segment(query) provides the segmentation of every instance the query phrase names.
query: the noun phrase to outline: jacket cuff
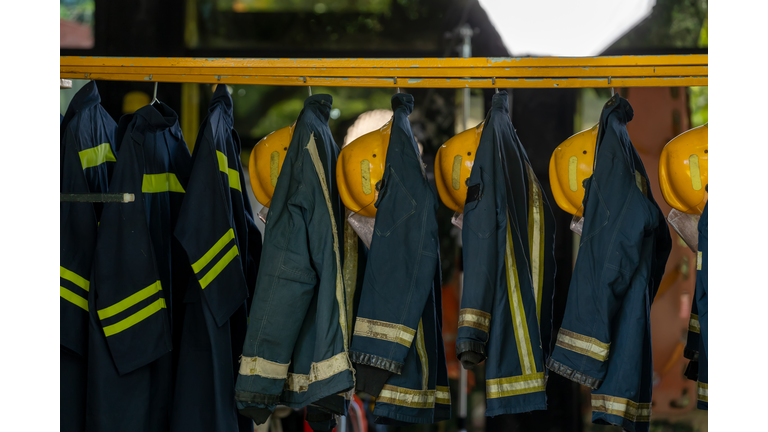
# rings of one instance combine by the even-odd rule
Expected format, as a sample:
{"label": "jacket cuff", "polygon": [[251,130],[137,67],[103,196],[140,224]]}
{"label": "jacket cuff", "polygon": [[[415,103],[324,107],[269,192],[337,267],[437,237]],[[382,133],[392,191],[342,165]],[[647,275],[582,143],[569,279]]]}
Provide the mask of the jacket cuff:
{"label": "jacket cuff", "polygon": [[698,361],[699,354],[697,350],[692,349],[686,347],[684,350],[684,357],[687,359],[691,360]]}
{"label": "jacket cuff", "polygon": [[352,362],[363,365],[370,366],[388,371],[400,375],[402,372],[403,364],[398,362],[375,355],[351,351],[350,354]]}
{"label": "jacket cuff", "polygon": [[462,353],[469,351],[479,354],[483,360],[487,357],[487,355],[485,347],[485,343],[477,341],[471,340],[464,340],[456,343],[456,355],[458,359]]}
{"label": "jacket cuff", "polygon": [[381,391],[389,378],[393,373],[389,371],[375,367],[361,364],[358,364],[356,371],[356,390],[359,391],[364,392],[374,397],[378,397]]}
{"label": "jacket cuff", "polygon": [[547,362],[547,368],[564,377],[595,390],[599,388],[603,381],[587,375],[581,372],[575,370],[551,358]]}
{"label": "jacket cuff", "polygon": [[257,404],[266,405],[277,405],[280,401],[280,395],[276,395],[257,393],[248,392],[240,391],[236,391],[235,396],[235,400],[245,403]]}

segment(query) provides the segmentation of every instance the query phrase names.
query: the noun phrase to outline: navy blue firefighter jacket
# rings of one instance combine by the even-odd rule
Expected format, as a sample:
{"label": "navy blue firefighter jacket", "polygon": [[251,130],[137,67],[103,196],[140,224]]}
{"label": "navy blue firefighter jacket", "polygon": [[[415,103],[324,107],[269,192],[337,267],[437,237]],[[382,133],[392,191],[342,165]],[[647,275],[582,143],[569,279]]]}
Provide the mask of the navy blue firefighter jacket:
{"label": "navy blue firefighter jacket", "polygon": [[[486,361],[486,416],[492,416],[546,409],[544,354],[541,341],[538,316],[543,308],[547,322],[551,320],[551,298],[553,290],[554,266],[553,246],[554,240],[553,218],[509,117],[507,92],[500,92],[493,97],[491,109],[486,117],[471,174],[467,182],[468,190],[463,213],[464,223],[462,234],[464,269],[464,283],[455,353],[465,368],[472,368],[481,361]],[[535,268],[536,285],[530,271]]]}
{"label": "navy blue firefighter jacket", "polygon": [[170,424],[176,350],[171,354],[172,347],[178,346],[181,330],[179,311],[191,271],[184,250],[173,237],[191,170],[191,156],[182,136],[177,114],[165,104],[159,102],[141,108],[131,115],[122,116],[118,128],[118,142],[116,146],[120,156],[110,184],[110,193],[132,193],[136,197],[134,202],[105,204],[100,223],[94,262],[94,274],[89,295],[89,351],[87,431],[168,431]]}
{"label": "navy blue firefighter jacket", "polygon": [[[88,293],[90,286],[93,255],[96,245],[97,227],[102,207],[99,203],[61,202],[60,207],[60,342],[61,346],[60,363],[60,425],[62,431],[81,431],[85,429],[88,329]],[[77,194],[92,193],[106,193],[116,157],[114,146],[114,135],[117,125],[100,104],[100,96],[95,82],[91,81],[81,88],[73,98],[60,124],[61,138],[60,192]]]}
{"label": "navy blue firefighter jacket", "polygon": [[592,396],[593,423],[618,425],[631,432],[648,431],[651,412],[652,369],[650,308],[659,286],[671,248],[671,238],[663,214],[654,200],[644,167],[628,136],[626,125],[634,117],[630,103],[616,94],[605,104],[600,119],[593,176],[585,180],[584,215],[583,233],[569,290],[565,314],[552,356],[546,365],[553,371],[593,389]]}
{"label": "navy blue firefighter jacket", "polygon": [[224,84],[216,87],[206,118],[202,122],[192,156],[192,169],[174,234],[185,250],[194,276],[190,280],[183,303],[183,324],[171,423],[173,431],[253,431],[252,421],[238,414],[234,398],[239,356],[247,327],[248,267],[257,265],[261,249],[261,235],[252,223],[252,213],[247,196],[240,157],[240,141],[233,127],[233,102]]}
{"label": "navy blue firefighter jacket", "polygon": [[437,196],[427,178],[408,118],[414,107],[413,95],[397,94],[392,99],[393,117],[383,176],[377,201],[375,223],[352,341],[351,356],[357,367],[357,388],[377,398],[373,415],[380,416],[378,422],[389,424],[418,423],[432,423],[450,418],[450,396],[442,335],[442,321],[439,243],[436,213],[438,207]]}
{"label": "navy blue firefighter jacket", "polygon": [[354,371],[348,353],[352,299],[344,283],[344,208],[335,185],[335,168],[339,151],[328,128],[332,99],[329,95],[318,94],[308,98],[299,116],[279,175],[266,221],[263,249],[235,391],[238,409],[244,415],[262,424],[277,404],[298,408],[313,404],[340,414],[345,413],[350,394],[339,395],[354,388]]}

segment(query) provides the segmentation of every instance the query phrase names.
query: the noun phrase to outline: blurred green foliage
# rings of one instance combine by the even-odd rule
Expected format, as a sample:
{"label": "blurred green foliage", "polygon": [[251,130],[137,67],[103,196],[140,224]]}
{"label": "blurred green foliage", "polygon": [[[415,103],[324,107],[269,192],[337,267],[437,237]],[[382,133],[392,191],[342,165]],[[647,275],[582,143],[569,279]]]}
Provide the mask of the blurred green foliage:
{"label": "blurred green foliage", "polygon": [[[629,49],[648,48],[685,48],[698,47],[703,28],[706,28],[707,16],[707,0],[657,0],[649,17],[629,32],[620,38],[611,48]],[[706,47],[706,37],[704,47]]]}
{"label": "blurred green foliage", "polygon": [[93,25],[93,19],[95,8],[95,0],[60,0],[60,18],[64,20],[77,22],[82,24]]}

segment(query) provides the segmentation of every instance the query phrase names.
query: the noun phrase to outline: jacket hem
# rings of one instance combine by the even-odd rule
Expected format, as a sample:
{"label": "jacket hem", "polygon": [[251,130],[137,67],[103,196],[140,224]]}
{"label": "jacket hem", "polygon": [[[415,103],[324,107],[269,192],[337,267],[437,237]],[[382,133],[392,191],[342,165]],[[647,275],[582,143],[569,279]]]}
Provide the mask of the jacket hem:
{"label": "jacket hem", "polygon": [[[347,369],[324,380],[311,383],[306,391],[302,392],[297,392],[284,390],[280,399],[280,403],[292,408],[302,408],[312,403],[317,404],[320,400],[330,396],[345,392],[354,387],[354,381],[351,369]],[[326,409],[332,409],[330,404],[323,404]]]}
{"label": "jacket hem", "polygon": [[649,430],[649,422],[644,420],[639,420],[633,421],[615,414],[610,414],[598,411],[593,411],[592,422],[593,424],[602,425],[610,425],[622,427],[622,430],[630,432],[644,432]]}
{"label": "jacket hem", "polygon": [[603,381],[587,375],[583,373],[550,358],[547,362],[547,368],[560,375],[573,381],[596,390],[599,388]]}
{"label": "jacket hem", "polygon": [[375,416],[383,417],[382,421],[379,419],[375,420],[377,424],[394,425],[399,425],[395,422],[403,422],[411,424],[427,424],[434,423],[434,414],[432,408],[426,408],[427,413],[422,416],[415,416],[398,413],[398,409],[394,406],[389,407],[384,404],[377,404],[373,412]]}
{"label": "jacket hem", "polygon": [[492,410],[486,410],[485,416],[490,417],[494,417],[499,415],[510,414],[515,414],[524,413],[532,411],[543,410],[547,410],[547,403],[541,403],[539,404],[525,405],[521,407],[510,407],[500,408]]}
{"label": "jacket hem", "polygon": [[469,351],[475,352],[481,354],[485,358],[487,357],[484,343],[476,341],[469,340],[467,341],[456,342],[456,356],[459,357],[463,353]]}
{"label": "jacket hem", "polygon": [[399,375],[402,374],[403,364],[375,355],[351,351],[350,352],[350,357],[353,363],[356,363],[386,370]]}

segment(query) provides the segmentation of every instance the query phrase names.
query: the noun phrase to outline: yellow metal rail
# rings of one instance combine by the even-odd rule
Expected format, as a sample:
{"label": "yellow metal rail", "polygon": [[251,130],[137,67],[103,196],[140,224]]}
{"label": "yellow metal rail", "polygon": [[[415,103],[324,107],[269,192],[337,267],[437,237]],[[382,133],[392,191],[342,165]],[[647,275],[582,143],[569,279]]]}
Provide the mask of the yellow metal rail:
{"label": "yellow metal rail", "polygon": [[248,84],[261,85],[376,87],[493,88],[665,87],[670,86],[706,86],[708,77],[708,55],[668,55],[664,56],[629,56],[566,58],[553,57],[531,58],[439,58],[413,59],[243,59],[79,57],[60,57],[60,78],[85,79],[164,82]]}

